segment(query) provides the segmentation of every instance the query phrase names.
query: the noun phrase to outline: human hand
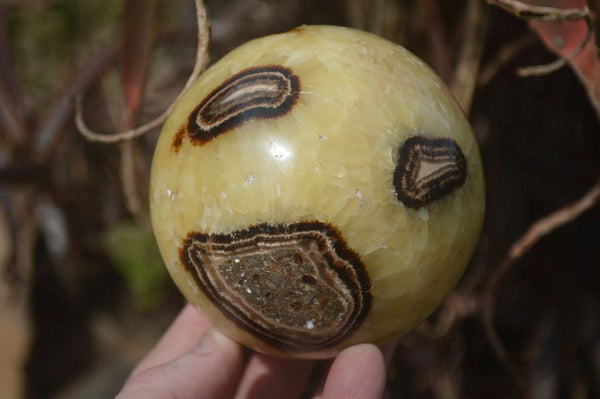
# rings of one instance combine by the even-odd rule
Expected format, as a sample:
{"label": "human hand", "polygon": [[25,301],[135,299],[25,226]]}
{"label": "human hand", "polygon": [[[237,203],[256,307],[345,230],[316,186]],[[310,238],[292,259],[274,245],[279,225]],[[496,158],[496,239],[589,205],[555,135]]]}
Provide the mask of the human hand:
{"label": "human hand", "polygon": [[[252,352],[245,357],[241,346],[210,327],[210,323],[190,305],[187,305],[157,344],[134,369],[116,399],[134,399],[173,398],[177,399],[198,398],[220,399],[225,398],[293,398],[301,396],[316,364],[314,360],[283,359]],[[346,349],[337,356],[328,370],[326,379],[317,390],[314,398],[347,398],[362,399],[381,398],[385,387],[385,359],[381,350],[372,344],[361,344]],[[384,351],[389,355],[393,350],[393,345],[388,345]]]}

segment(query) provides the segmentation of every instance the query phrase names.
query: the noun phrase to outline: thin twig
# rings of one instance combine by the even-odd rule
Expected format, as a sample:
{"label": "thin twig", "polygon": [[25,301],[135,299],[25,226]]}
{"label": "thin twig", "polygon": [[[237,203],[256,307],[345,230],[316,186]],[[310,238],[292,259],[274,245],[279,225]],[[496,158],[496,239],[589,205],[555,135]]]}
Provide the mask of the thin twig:
{"label": "thin twig", "polygon": [[144,219],[143,202],[140,198],[139,194],[136,189],[137,185],[135,184],[136,180],[135,149],[133,146],[134,142],[129,141],[120,144],[120,153],[121,157],[120,170],[120,179],[122,191],[124,195],[126,207],[135,217],[140,222],[146,227],[147,223]]}
{"label": "thin twig", "polygon": [[115,46],[96,55],[89,64],[85,67],[81,73],[77,75],[50,113],[48,118],[43,121],[34,135],[34,149],[38,157],[44,160],[52,156],[56,143],[60,142],[61,136],[65,122],[72,116],[73,108],[73,101],[78,94],[88,89],[106,70],[115,61],[117,53],[117,47]]}
{"label": "thin twig", "polygon": [[578,20],[590,17],[589,11],[586,7],[582,9],[577,8],[569,9],[560,9],[552,7],[530,5],[517,0],[486,0],[490,4],[495,5],[511,13],[520,18],[527,19],[539,19],[547,21],[559,22],[569,20]]}
{"label": "thin twig", "polygon": [[560,58],[548,64],[535,66],[517,68],[517,75],[522,77],[535,76],[540,76],[548,74],[557,70],[563,67],[570,61],[580,54],[583,49],[588,45],[593,35],[594,30],[593,25],[592,18],[588,15],[585,19],[587,26],[586,36],[584,38],[573,51],[564,58]]}
{"label": "thin twig", "polygon": [[10,59],[11,54],[7,32],[8,30],[8,4],[0,5],[0,127],[12,141],[21,145],[25,143],[27,138],[27,131],[25,122],[22,114],[23,108],[22,94],[19,89]]}
{"label": "thin twig", "polygon": [[[442,11],[438,0],[425,0],[418,3],[421,7],[427,21],[429,21],[426,32],[432,48],[432,65],[443,81],[450,82],[452,73],[452,58],[450,54],[450,45],[444,20]],[[467,15],[466,19],[471,19]]]}
{"label": "thin twig", "polygon": [[435,321],[428,320],[419,325],[416,330],[420,334],[430,339],[438,339],[446,335],[450,330],[456,321],[463,319],[477,312],[478,308],[477,298],[473,295],[467,295],[457,292],[453,292],[445,300],[444,305]]}
{"label": "thin twig", "polygon": [[7,137],[10,137],[11,141],[21,145],[25,143],[26,139],[26,129],[22,120],[18,116],[15,105],[10,97],[10,95],[2,80],[0,80],[0,129],[4,131]]}
{"label": "thin twig", "polygon": [[476,85],[477,77],[483,51],[483,42],[487,25],[487,10],[479,0],[470,0],[465,18],[465,27],[462,38],[457,65],[456,65],[450,88],[452,92],[460,104],[467,115],[469,114]]}
{"label": "thin twig", "polygon": [[511,42],[508,43],[499,49],[493,60],[492,60],[482,68],[479,74],[479,78],[477,84],[478,88],[485,87],[496,76],[498,72],[520,52],[534,42],[535,36],[531,35],[520,37]]}
{"label": "thin twig", "polygon": [[[155,25],[157,8],[157,0],[140,1],[136,0],[127,0],[123,2],[122,15],[122,31],[119,72],[124,100],[124,108],[121,129],[127,130],[135,128],[139,109],[142,101],[145,85],[147,78],[147,73],[156,35]],[[132,141],[126,141],[119,144],[120,160],[120,182],[125,204],[128,209],[140,225],[147,227],[150,225],[143,204],[147,202],[142,199],[141,189],[147,186],[148,180],[145,168],[136,168],[138,162],[143,162],[144,155],[139,152],[136,143]]]}
{"label": "thin twig", "polygon": [[494,303],[494,294],[500,281],[509,269],[542,238],[559,228],[574,220],[586,211],[593,207],[600,199],[600,177],[595,183],[581,198],[570,204],[557,210],[533,223],[525,233],[512,244],[507,254],[489,279],[483,294],[480,308],[485,332],[497,356],[505,365],[515,380],[520,381],[520,374],[512,362],[493,325]]}
{"label": "thin twig", "polygon": [[370,17],[370,31],[378,35],[382,35],[384,32],[384,26],[386,7],[386,0],[377,0],[374,5],[370,5],[373,10],[373,13]]}
{"label": "thin twig", "polygon": [[95,132],[88,128],[83,119],[81,102],[83,96],[79,95],[76,100],[76,113],[75,122],[78,129],[83,136],[90,140],[105,143],[114,143],[129,140],[138,137],[159,126],[165,121],[175,105],[196,79],[207,64],[209,59],[208,52],[208,47],[210,31],[206,9],[202,0],[195,0],[198,26],[198,45],[195,64],[193,70],[184,87],[180,93],[166,111],[153,120],[137,128],[109,135]]}
{"label": "thin twig", "polygon": [[589,42],[592,36],[594,29],[591,14],[587,7],[582,8],[562,9],[551,7],[530,5],[516,0],[485,0],[490,4],[495,5],[511,13],[519,18],[526,19],[533,19],[551,22],[573,21],[582,19],[586,22],[588,29],[586,36],[573,52],[567,56],[556,60],[548,64],[543,65],[518,68],[517,73],[521,77],[532,76],[539,76],[551,73],[559,69],[564,66],[581,52]]}

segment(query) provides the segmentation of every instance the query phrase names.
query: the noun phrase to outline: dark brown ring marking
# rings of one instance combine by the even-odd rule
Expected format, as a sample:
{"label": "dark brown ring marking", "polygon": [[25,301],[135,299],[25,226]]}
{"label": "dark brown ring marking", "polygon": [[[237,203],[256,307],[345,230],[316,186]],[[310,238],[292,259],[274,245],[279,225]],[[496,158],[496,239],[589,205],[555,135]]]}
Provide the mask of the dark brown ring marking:
{"label": "dark brown ring marking", "polygon": [[339,230],[329,224],[314,221],[288,224],[261,224],[227,234],[210,234],[190,232],[184,240],[180,249],[181,262],[203,292],[223,314],[241,328],[273,346],[285,350],[299,352],[326,349],[342,341],[360,326],[370,309],[372,300],[368,275],[358,255],[347,246]]}
{"label": "dark brown ring marking", "polygon": [[413,136],[404,142],[398,152],[398,160],[394,171],[393,182],[397,199],[407,207],[417,209],[450,193],[464,184],[467,172],[467,163],[460,147],[452,138],[429,138],[421,136]]}
{"label": "dark brown ring marking", "polygon": [[189,117],[187,128],[191,140],[194,144],[203,145],[217,136],[226,132],[250,120],[257,119],[267,119],[279,117],[287,113],[295,104],[299,95],[300,87],[299,79],[290,69],[277,65],[266,65],[268,66],[252,67],[240,72],[224,82],[210,93],[194,110]]}

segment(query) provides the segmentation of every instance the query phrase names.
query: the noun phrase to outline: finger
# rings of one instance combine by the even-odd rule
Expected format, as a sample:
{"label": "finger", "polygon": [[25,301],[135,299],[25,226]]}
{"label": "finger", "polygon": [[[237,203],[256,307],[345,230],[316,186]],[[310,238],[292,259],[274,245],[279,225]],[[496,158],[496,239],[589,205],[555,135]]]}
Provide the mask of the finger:
{"label": "finger", "polygon": [[188,303],[179,314],[173,323],[155,346],[140,362],[134,369],[130,375],[133,376],[142,371],[150,368],[170,361],[189,351],[197,345],[206,330],[210,324],[198,311]]}
{"label": "finger", "polygon": [[263,399],[274,398],[291,398],[300,397],[316,361],[306,360],[278,358],[261,354],[255,353],[249,360],[235,397],[238,398],[252,399],[259,398]]}
{"label": "finger", "polygon": [[371,344],[361,344],[346,349],[340,353],[334,361],[329,372],[322,395],[323,399],[336,398],[361,399],[380,399],[385,388],[386,375],[385,368],[385,361],[382,352],[375,346]]}
{"label": "finger", "polygon": [[190,351],[167,363],[153,367],[138,373],[127,382],[117,399],[153,399],[172,398],[176,399],[219,398],[226,398],[232,396],[240,378],[243,366],[243,352],[241,346],[213,329],[208,329],[201,339],[199,344]]}

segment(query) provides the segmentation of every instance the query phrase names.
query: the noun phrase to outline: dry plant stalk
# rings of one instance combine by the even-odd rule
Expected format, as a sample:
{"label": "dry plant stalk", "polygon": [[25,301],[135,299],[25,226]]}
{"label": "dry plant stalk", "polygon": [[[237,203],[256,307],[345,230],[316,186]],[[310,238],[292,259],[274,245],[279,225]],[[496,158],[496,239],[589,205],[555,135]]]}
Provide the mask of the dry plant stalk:
{"label": "dry plant stalk", "polygon": [[[523,382],[520,371],[507,352],[493,325],[494,305],[494,295],[499,283],[508,270],[540,240],[552,232],[573,221],[600,201],[600,177],[591,188],[580,198],[570,204],[555,211],[531,224],[528,230],[512,244],[509,250],[489,279],[480,297],[455,293],[448,297],[436,323],[424,323],[418,328],[418,332],[432,339],[440,338],[446,334],[455,322],[477,312],[481,315],[485,333],[495,353],[520,388]],[[589,43],[593,35],[593,28],[591,15],[587,7],[580,9],[558,9],[550,7],[531,6],[515,0],[487,0],[488,3],[499,6],[520,18],[534,19],[555,22],[585,20],[587,27],[587,34],[571,54],[547,65],[519,69],[519,76],[543,75],[555,71],[576,57]],[[530,38],[521,38],[510,45],[489,67],[489,71],[482,73],[480,84],[486,84],[502,64],[528,44]]]}
{"label": "dry plant stalk", "polygon": [[492,81],[493,79],[504,66],[513,59],[513,57],[529,46],[534,43],[534,36],[529,35],[527,36],[520,37],[506,44],[499,49],[493,60],[492,60],[480,70],[477,84],[478,88],[484,87]]}
{"label": "dry plant stalk", "polygon": [[487,20],[486,9],[482,3],[478,0],[469,0],[465,20],[465,27],[458,56],[458,61],[456,65],[450,86],[451,91],[456,98],[467,115],[470,113],[473,97],[476,87],[477,78],[483,52],[483,40],[487,26]]}
{"label": "dry plant stalk", "polygon": [[595,183],[581,198],[566,206],[557,210],[533,223],[525,233],[513,243],[502,261],[489,279],[481,299],[480,310],[483,321],[485,332],[496,354],[500,358],[515,380],[519,381],[520,377],[516,367],[510,359],[493,325],[494,301],[494,294],[499,283],[502,278],[510,268],[542,238],[559,228],[573,221],[583,213],[593,207],[600,199],[600,177]]}
{"label": "dry plant stalk", "polygon": [[209,61],[208,48],[210,33],[210,27],[205,6],[203,0],[195,0],[198,28],[198,41],[196,58],[193,70],[181,92],[167,109],[162,114],[151,121],[139,127],[114,134],[103,134],[95,132],[87,127],[84,121],[82,111],[82,97],[80,94],[76,100],[76,112],[75,123],[80,133],[89,140],[105,143],[115,143],[130,140],[140,136],[159,126],[165,121],[177,102],[187,90],[202,71]]}
{"label": "dry plant stalk", "polygon": [[539,76],[551,73],[563,67],[583,50],[591,40],[594,31],[591,13],[587,7],[582,8],[562,9],[551,7],[530,5],[517,0],[485,0],[490,4],[495,5],[511,13],[519,18],[530,20],[539,20],[551,22],[558,22],[579,20],[583,19],[586,23],[588,28],[586,36],[572,53],[565,57],[556,60],[548,64],[528,67],[522,67],[517,70],[517,74],[522,77],[531,76]]}
{"label": "dry plant stalk", "polygon": [[438,317],[434,322],[426,321],[419,325],[416,331],[420,334],[430,339],[439,339],[445,336],[450,330],[456,321],[463,319],[471,315],[477,311],[479,302],[474,295],[464,294],[454,291],[446,299]]}
{"label": "dry plant stalk", "polygon": [[531,19],[539,19],[547,21],[554,21],[558,22],[562,21],[583,19],[591,16],[587,8],[581,9],[577,8],[567,9],[560,9],[552,7],[530,5],[518,0],[486,0],[489,4],[497,6],[511,13],[520,18]]}
{"label": "dry plant stalk", "polygon": [[[494,294],[499,282],[508,270],[542,238],[557,229],[579,217],[582,213],[594,206],[600,198],[600,177],[584,196],[571,204],[557,210],[533,223],[523,235],[513,243],[502,261],[489,279],[482,295],[479,310],[481,314],[485,333],[495,353],[504,365],[517,384],[522,384],[521,374],[510,358],[498,334],[493,325],[494,301]],[[587,25],[587,32],[584,39],[577,46],[572,53],[550,64],[534,67],[522,68],[518,71],[520,76],[527,76],[547,74],[556,70],[566,64],[580,53],[588,44],[592,38],[593,26],[590,12],[587,7],[579,9],[560,9],[549,7],[533,6],[514,0],[486,0],[491,4],[496,5],[521,18],[557,22],[579,20],[584,19]]]}

